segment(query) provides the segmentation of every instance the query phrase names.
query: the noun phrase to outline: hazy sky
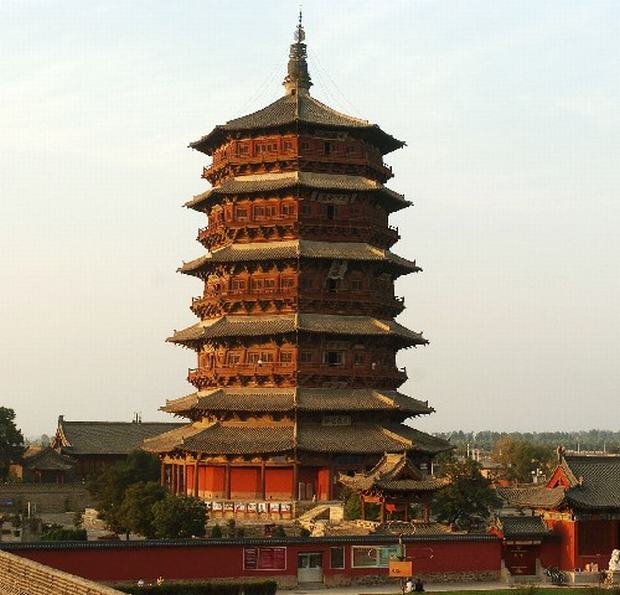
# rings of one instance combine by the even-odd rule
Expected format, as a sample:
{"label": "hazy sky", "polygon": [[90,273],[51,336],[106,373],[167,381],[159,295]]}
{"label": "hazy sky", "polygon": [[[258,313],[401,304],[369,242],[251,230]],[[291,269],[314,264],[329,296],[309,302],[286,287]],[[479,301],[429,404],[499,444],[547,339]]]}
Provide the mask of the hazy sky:
{"label": "hazy sky", "polygon": [[[424,273],[403,278],[396,287],[408,307],[399,321],[426,334],[431,346],[402,352],[398,360],[411,374],[402,391],[431,402],[438,413],[415,424],[424,430],[479,429],[516,430],[618,428],[620,305],[620,203],[620,3],[615,0],[471,0],[303,1],[313,95],[340,110],[369,119],[409,144],[387,158],[397,175],[390,185],[416,204],[392,218],[403,236],[394,251],[423,265]],[[1,320],[0,404],[13,407],[27,436],[54,431],[59,413],[70,419],[130,420],[136,410],[147,420],[170,419],[156,410],[164,401],[193,391],[184,379],[194,353],[163,342],[172,329],[191,325],[190,297],[200,293],[200,281],[174,273],[177,265],[202,253],[194,237],[204,217],[180,206],[208,186],[199,176],[208,158],[185,147],[217,124],[258,109],[279,97],[298,7],[298,2],[0,0],[0,222]]]}

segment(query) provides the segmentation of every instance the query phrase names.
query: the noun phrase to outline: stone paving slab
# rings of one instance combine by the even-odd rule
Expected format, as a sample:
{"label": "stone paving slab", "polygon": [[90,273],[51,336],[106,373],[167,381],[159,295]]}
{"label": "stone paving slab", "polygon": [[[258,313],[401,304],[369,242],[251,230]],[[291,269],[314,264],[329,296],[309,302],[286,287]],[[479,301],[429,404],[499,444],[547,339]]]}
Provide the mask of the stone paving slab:
{"label": "stone paving slab", "polygon": [[[292,590],[278,590],[278,595],[317,595],[320,593],[327,595],[400,595],[401,592],[397,582],[393,586],[388,584],[368,586],[362,585],[347,587],[323,588],[310,588],[298,587]],[[473,591],[506,589],[510,588],[505,582],[469,582],[465,583],[457,582],[452,583],[425,583],[425,592],[452,591]]]}

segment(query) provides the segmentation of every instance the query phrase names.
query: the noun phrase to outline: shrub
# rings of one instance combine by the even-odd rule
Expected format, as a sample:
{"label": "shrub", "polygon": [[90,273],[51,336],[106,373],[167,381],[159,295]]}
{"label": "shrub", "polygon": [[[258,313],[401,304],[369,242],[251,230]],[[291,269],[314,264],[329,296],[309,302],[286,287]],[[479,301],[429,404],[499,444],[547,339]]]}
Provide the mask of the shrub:
{"label": "shrub", "polygon": [[87,541],[87,533],[85,529],[56,527],[50,530],[46,533],[42,535],[41,539],[44,541]]}
{"label": "shrub", "polygon": [[286,537],[286,533],[284,527],[281,525],[276,525],[276,526],[273,531],[272,536],[272,537],[277,538],[282,538]]}
{"label": "shrub", "polygon": [[221,539],[223,535],[222,530],[219,524],[216,524],[211,528],[210,537],[216,539]]}
{"label": "shrub", "polygon": [[125,593],[136,595],[252,595],[274,595],[277,589],[277,585],[275,581],[268,581],[270,580],[252,583],[229,583],[197,582],[188,582],[166,581],[161,585],[147,585],[140,587],[136,585],[114,585],[113,588]]}

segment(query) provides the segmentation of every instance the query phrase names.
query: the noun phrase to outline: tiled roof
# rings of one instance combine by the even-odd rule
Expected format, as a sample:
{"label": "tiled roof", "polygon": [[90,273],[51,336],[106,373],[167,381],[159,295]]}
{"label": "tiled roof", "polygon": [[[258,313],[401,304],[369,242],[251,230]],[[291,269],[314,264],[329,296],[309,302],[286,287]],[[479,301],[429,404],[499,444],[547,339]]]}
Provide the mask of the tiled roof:
{"label": "tiled roof", "polygon": [[296,315],[262,316],[227,316],[201,321],[190,327],[175,332],[167,341],[175,343],[192,345],[213,338],[241,336],[260,336],[286,334],[295,332],[320,333],[337,335],[384,336],[392,336],[399,339],[405,345],[423,345],[429,343],[420,333],[414,332],[391,320],[381,320],[366,316],[351,316],[312,314],[298,314]]}
{"label": "tiled roof", "polygon": [[319,452],[328,452],[357,454],[414,451],[429,453],[436,453],[448,450],[452,447],[443,440],[402,425],[383,426],[371,424],[356,424],[349,426],[330,426],[308,425],[298,428],[298,447],[303,450]]}
{"label": "tiled roof", "polygon": [[499,527],[502,531],[505,538],[509,539],[514,538],[521,538],[544,537],[550,533],[543,520],[540,516],[499,516],[498,521]]}
{"label": "tiled roof", "polygon": [[558,507],[564,501],[564,488],[557,487],[550,489],[543,485],[527,485],[525,486],[497,487],[497,493],[502,498],[511,506],[518,508],[532,508],[536,509],[541,508],[546,509]]}
{"label": "tiled roof", "polygon": [[433,478],[435,479],[411,480],[403,480],[383,481],[377,482],[377,487],[383,490],[393,492],[415,492],[419,493],[426,492],[434,492],[449,485],[449,478]]}
{"label": "tiled roof", "polygon": [[183,444],[185,439],[203,431],[205,425],[197,423],[195,424],[177,424],[177,428],[168,431],[148,438],[141,445],[143,450],[159,453],[168,452],[172,451],[179,447]]}
{"label": "tiled roof", "polygon": [[566,504],[575,509],[598,510],[620,510],[620,456],[565,456],[558,467],[569,481],[569,487],[558,486],[550,488],[543,485],[501,488],[497,488],[498,494],[513,506],[521,508],[543,508],[548,509],[557,508],[562,504]]}
{"label": "tiled roof", "polygon": [[61,454],[49,447],[40,450],[28,456],[24,455],[23,464],[26,468],[44,471],[67,471],[73,468],[75,461],[69,457]]}
{"label": "tiled roof", "polygon": [[242,388],[226,388],[194,393],[178,399],[168,401],[160,410],[180,415],[186,415],[192,411],[289,411],[295,408],[301,411],[392,411],[397,410],[409,415],[417,415],[428,414],[434,411],[426,402],[411,398],[395,391],[384,391],[369,389],[294,388],[265,388],[246,387]]}
{"label": "tiled roof", "polygon": [[184,397],[166,402],[166,405],[159,408],[163,411],[182,415],[194,411],[207,412],[205,411],[276,412],[291,411],[294,407],[295,389],[283,388],[241,387],[239,388],[224,388],[194,393]]}
{"label": "tiled roof", "polygon": [[196,422],[145,441],[141,448],[154,452],[168,452],[178,449],[209,454],[248,454],[262,452],[284,452],[296,447],[306,451],[358,454],[382,453],[407,450],[431,453],[440,452],[451,448],[445,441],[401,425],[385,427],[371,424],[357,424],[349,426],[332,426],[310,425],[298,426],[296,436],[292,425],[280,425],[222,424],[218,422],[207,426],[201,422]]}
{"label": "tiled roof", "polygon": [[220,453],[229,454],[274,453],[286,452],[294,448],[294,433],[293,426],[250,426],[246,425],[232,426],[224,426],[217,423],[185,440],[183,448],[193,452],[201,452],[207,454],[216,454]]}
{"label": "tiled roof", "polygon": [[233,454],[276,453],[285,452],[294,449],[294,435],[293,426],[272,425],[268,426],[254,426],[245,424],[231,425],[224,425],[217,423],[207,426],[201,423],[185,425],[183,430],[179,430],[145,441],[143,448],[152,452],[168,452],[178,449],[193,452],[208,454]]}
{"label": "tiled roof", "polygon": [[373,469],[366,473],[359,473],[353,476],[341,474],[339,478],[340,483],[355,490],[365,492],[373,490],[379,491],[404,492],[429,492],[437,490],[448,485],[449,480],[445,478],[423,478],[421,471],[410,462],[406,453],[386,453]]}
{"label": "tiled roof", "polygon": [[275,128],[297,123],[301,124],[316,125],[327,128],[342,129],[360,132],[374,144],[382,149],[385,154],[401,147],[405,144],[381,130],[377,125],[372,125],[367,121],[341,113],[316,100],[307,93],[287,94],[269,105],[253,113],[229,121],[223,125],[219,125],[201,139],[190,144],[191,147],[207,154],[211,154],[214,148],[224,141],[230,133]]}
{"label": "tiled roof", "polygon": [[561,465],[567,468],[572,474],[576,481],[566,492],[566,498],[569,504],[576,508],[593,509],[620,509],[620,456],[566,456]]}
{"label": "tiled roof", "polygon": [[71,455],[86,455],[127,454],[132,451],[139,448],[145,439],[182,426],[182,424],[176,423],[141,422],[140,423],[124,422],[78,421],[67,421],[59,420],[58,432],[61,440],[62,452]]}
{"label": "tiled roof", "polygon": [[393,211],[407,207],[411,204],[404,196],[386,187],[378,181],[360,176],[297,171],[293,172],[247,175],[227,179],[223,183],[195,196],[184,205],[200,211],[208,202],[210,198],[223,195],[238,195],[256,193],[267,193],[297,187],[309,188],[316,190],[333,190],[341,192],[372,192],[380,194],[388,203]]}
{"label": "tiled roof", "polygon": [[227,245],[189,262],[183,264],[178,271],[188,274],[193,274],[209,263],[259,261],[281,259],[294,259],[301,258],[358,261],[373,261],[389,263],[402,272],[418,272],[423,270],[413,262],[394,254],[388,250],[375,247],[365,243],[349,242],[325,242],[305,240],[289,240],[285,241]]}
{"label": "tiled roof", "polygon": [[362,410],[367,411],[378,410],[400,410],[408,414],[415,415],[429,414],[435,411],[429,406],[427,401],[421,401],[407,396],[395,391],[368,389],[342,389],[320,388],[299,388],[297,395],[297,405],[300,410],[313,411]]}

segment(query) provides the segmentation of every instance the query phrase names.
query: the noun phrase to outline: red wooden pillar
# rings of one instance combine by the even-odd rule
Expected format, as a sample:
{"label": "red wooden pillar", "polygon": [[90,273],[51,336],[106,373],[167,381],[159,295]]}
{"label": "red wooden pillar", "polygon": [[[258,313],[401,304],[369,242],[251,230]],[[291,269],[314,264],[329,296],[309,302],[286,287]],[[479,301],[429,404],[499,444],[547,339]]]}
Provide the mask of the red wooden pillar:
{"label": "red wooden pillar", "polygon": [[291,498],[294,499],[297,497],[298,493],[298,464],[296,460],[293,466],[293,479],[292,484],[293,482]]}
{"label": "red wooden pillar", "polygon": [[194,465],[194,480],[193,493],[194,497],[199,497],[199,459],[197,456]]}
{"label": "red wooden pillar", "polygon": [[430,500],[426,499],[423,502],[423,518],[424,522],[429,522],[430,518],[430,506],[429,501]]}
{"label": "red wooden pillar", "polygon": [[231,471],[230,467],[230,463],[227,462],[225,468],[225,485],[224,489],[225,493],[225,499],[229,500],[231,497],[231,480],[230,475]]}
{"label": "red wooden pillar", "polygon": [[182,493],[186,495],[188,494],[187,477],[187,459],[185,459],[183,464],[182,485]]}
{"label": "red wooden pillar", "polygon": [[266,496],[266,477],[265,460],[263,459],[261,460],[260,477],[260,489],[259,498],[264,500]]}
{"label": "red wooden pillar", "polygon": [[327,499],[332,501],[333,497],[333,464],[330,459],[328,470],[328,488]]}
{"label": "red wooden pillar", "polygon": [[162,460],[160,463],[160,485],[166,488],[165,483],[165,479],[166,475],[165,474],[166,469],[166,465]]}

